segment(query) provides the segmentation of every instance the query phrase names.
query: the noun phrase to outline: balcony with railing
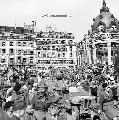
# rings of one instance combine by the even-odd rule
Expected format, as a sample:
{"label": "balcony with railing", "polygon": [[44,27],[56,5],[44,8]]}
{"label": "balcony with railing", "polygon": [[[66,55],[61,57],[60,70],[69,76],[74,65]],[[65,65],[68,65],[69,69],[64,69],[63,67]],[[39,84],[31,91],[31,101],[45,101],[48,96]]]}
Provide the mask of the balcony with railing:
{"label": "balcony with railing", "polygon": [[72,33],[58,32],[44,32],[42,31],[37,34],[37,38],[53,38],[66,39],[74,39],[74,35]]}

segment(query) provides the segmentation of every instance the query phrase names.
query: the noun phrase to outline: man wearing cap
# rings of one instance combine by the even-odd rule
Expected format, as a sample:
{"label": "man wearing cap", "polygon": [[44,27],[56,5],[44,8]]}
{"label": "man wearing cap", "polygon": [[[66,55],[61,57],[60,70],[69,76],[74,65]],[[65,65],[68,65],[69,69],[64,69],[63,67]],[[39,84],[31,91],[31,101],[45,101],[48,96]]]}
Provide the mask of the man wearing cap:
{"label": "man wearing cap", "polygon": [[115,108],[114,109],[113,101],[112,103],[113,99],[112,91],[111,88],[107,94],[106,87],[107,87],[107,83],[103,83],[102,86],[102,90],[101,90],[99,95],[98,93],[98,99],[97,99],[99,106],[102,106],[102,110],[110,119],[114,120],[118,120],[119,115],[119,111]]}

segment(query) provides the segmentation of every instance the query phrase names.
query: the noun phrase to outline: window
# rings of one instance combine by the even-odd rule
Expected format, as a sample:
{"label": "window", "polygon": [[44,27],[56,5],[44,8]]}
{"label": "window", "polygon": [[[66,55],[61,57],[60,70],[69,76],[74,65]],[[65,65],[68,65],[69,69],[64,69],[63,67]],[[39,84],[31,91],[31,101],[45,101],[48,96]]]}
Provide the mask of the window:
{"label": "window", "polygon": [[116,31],[117,29],[116,25],[112,25],[112,29],[111,27],[112,31]]}
{"label": "window", "polygon": [[30,63],[33,64],[33,57],[30,57]]}
{"label": "window", "polygon": [[1,53],[3,54],[6,53],[6,49],[2,49]]}
{"label": "window", "polygon": [[62,55],[58,54],[58,58],[59,57]]}
{"label": "window", "polygon": [[26,42],[23,42],[23,46],[26,46]]}
{"label": "window", "polygon": [[23,63],[26,63],[26,58],[23,58]]}
{"label": "window", "polygon": [[70,49],[72,49],[72,46],[70,46]]}
{"label": "window", "polygon": [[42,46],[43,50],[47,50],[48,49],[47,46],[43,46],[43,48]]}
{"label": "window", "polygon": [[63,53],[63,57],[65,57],[65,53]]}
{"label": "window", "polygon": [[38,52],[38,57],[41,57],[41,52]]}
{"label": "window", "polygon": [[32,48],[33,46],[33,42],[30,42],[29,44]]}
{"label": "window", "polygon": [[51,40],[49,39],[47,39],[47,44],[51,44]]}
{"label": "window", "polygon": [[30,51],[30,54],[33,55],[33,51]]}
{"label": "window", "polygon": [[54,52],[52,52],[52,58],[55,58],[56,57],[56,53]]}
{"label": "window", "polygon": [[51,56],[51,52],[47,52],[47,58],[50,58]]}
{"label": "window", "polygon": [[42,50],[42,46],[37,45],[37,49],[40,50]]}
{"label": "window", "polygon": [[40,64],[40,60],[39,61],[38,59],[37,64]]}
{"label": "window", "polygon": [[24,55],[28,54],[27,53],[27,50],[22,50]]}
{"label": "window", "polygon": [[55,40],[55,44],[58,44],[58,40]]}
{"label": "window", "polygon": [[30,60],[33,60],[33,57],[30,57]]}
{"label": "window", "polygon": [[18,56],[19,55],[23,52],[22,51],[21,49],[17,51]]}
{"label": "window", "polygon": [[73,44],[73,40],[69,40],[68,43],[69,44]]}
{"label": "window", "polygon": [[17,58],[17,62],[20,63],[21,63],[21,57],[19,55]]}
{"label": "window", "polygon": [[50,46],[47,46],[47,50],[50,50]]}
{"label": "window", "polygon": [[1,60],[1,63],[5,63],[6,61],[5,57],[4,59],[3,57]]}
{"label": "window", "polygon": [[5,42],[2,42],[2,46],[5,46]]}
{"label": "window", "polygon": [[72,51],[72,46],[69,47],[70,51]]}
{"label": "window", "polygon": [[63,49],[66,53],[67,51],[67,47],[64,47],[64,49]]}
{"label": "window", "polygon": [[65,44],[67,42],[65,40],[61,40],[61,44]]}
{"label": "window", "polygon": [[10,63],[14,63],[14,58],[10,58]]}
{"label": "window", "polygon": [[24,33],[24,29],[21,29],[21,33]]}
{"label": "window", "polygon": [[11,48],[10,50],[9,48],[9,54],[13,54],[14,52],[15,51]]}
{"label": "window", "polygon": [[70,53],[70,57],[73,57],[73,55],[74,54]]}
{"label": "window", "polygon": [[13,42],[10,42],[9,45],[12,46],[13,46]]}
{"label": "window", "polygon": [[56,51],[59,51],[59,46],[57,46],[56,49]]}
{"label": "window", "polygon": [[98,31],[101,32],[105,31],[104,30],[104,26],[103,25],[99,25],[98,27]]}
{"label": "window", "polygon": [[45,52],[43,52],[42,55],[43,58],[46,58],[47,56]]}
{"label": "window", "polygon": [[20,46],[21,46],[21,42],[18,42],[17,45]]}
{"label": "window", "polygon": [[55,46],[52,46],[52,50],[56,51],[55,50]]}
{"label": "window", "polygon": [[98,17],[101,19],[104,17],[101,15]]}

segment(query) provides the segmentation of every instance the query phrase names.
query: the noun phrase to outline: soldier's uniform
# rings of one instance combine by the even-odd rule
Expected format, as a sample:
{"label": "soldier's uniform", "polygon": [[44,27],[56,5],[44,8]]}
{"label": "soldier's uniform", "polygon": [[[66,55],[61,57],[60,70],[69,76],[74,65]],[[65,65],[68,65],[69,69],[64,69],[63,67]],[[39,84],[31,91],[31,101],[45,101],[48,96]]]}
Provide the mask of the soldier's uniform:
{"label": "soldier's uniform", "polygon": [[110,89],[109,93],[105,93],[107,92],[104,90],[100,90],[100,94],[99,92],[98,94],[97,98],[98,97],[97,101],[100,107],[101,106],[102,107],[102,111],[111,119],[112,119],[119,116],[119,111],[115,108],[113,103],[112,98],[113,94],[112,96],[112,90]]}
{"label": "soldier's uniform", "polygon": [[46,101],[46,97],[45,96],[46,91],[43,87],[39,89],[39,94],[34,95],[32,101],[31,101],[33,108],[34,109],[35,109],[33,117],[33,120],[37,120],[35,119],[40,120],[47,120],[48,119],[48,115],[47,111],[50,105],[50,101]]}

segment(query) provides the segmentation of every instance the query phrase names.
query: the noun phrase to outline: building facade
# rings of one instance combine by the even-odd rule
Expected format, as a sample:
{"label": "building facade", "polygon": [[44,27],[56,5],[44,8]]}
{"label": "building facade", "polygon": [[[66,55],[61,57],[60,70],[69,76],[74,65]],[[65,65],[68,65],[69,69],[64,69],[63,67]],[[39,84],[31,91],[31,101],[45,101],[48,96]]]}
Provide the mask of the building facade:
{"label": "building facade", "polygon": [[[6,31],[2,28],[6,28],[1,26],[2,30],[1,29],[0,44],[0,65],[3,66],[15,66],[19,67],[24,66],[35,66],[36,62],[35,64],[35,41],[28,32],[24,32],[26,31],[24,28],[20,27],[15,29],[18,32],[12,31],[11,33],[11,29],[8,29],[9,27],[6,27],[9,31]],[[14,28],[10,27],[13,30]]]}
{"label": "building facade", "polygon": [[36,41],[36,47],[37,45],[36,52],[36,60],[37,66],[36,66],[39,71],[47,71],[51,68],[49,67],[68,67],[73,66],[74,68],[76,64],[77,65],[76,48],[76,43],[74,41],[74,37],[72,33],[56,32],[52,31],[49,31],[45,32],[40,32],[37,34]]}
{"label": "building facade", "polygon": [[29,30],[27,25],[25,28],[19,27],[15,27],[0,26],[0,65],[3,66],[15,66],[19,67],[28,66],[32,67],[39,71],[44,72],[48,71],[51,67],[55,68],[60,67],[60,68],[65,67],[72,67],[74,68],[77,64],[77,57],[76,50],[77,45],[75,41],[75,39],[72,33],[58,32],[53,31],[50,29],[49,31],[43,32],[43,31],[35,33],[34,33],[33,29],[31,32],[31,26]]}
{"label": "building facade", "polygon": [[83,57],[81,51],[80,53],[80,57],[83,58],[86,54],[86,59],[81,61],[82,64],[85,60],[87,64],[95,64],[99,63],[104,64],[113,65],[115,61],[115,57],[116,57],[118,52],[119,38],[119,22],[114,16],[112,13],[110,13],[109,9],[106,4],[105,0],[103,0],[103,5],[101,9],[100,8],[100,13],[97,17],[93,19],[93,25],[91,26],[91,30],[89,30],[87,35],[85,35],[84,39],[78,44],[82,45],[81,44],[83,45],[83,50],[80,45],[80,49],[81,48],[83,52]]}

